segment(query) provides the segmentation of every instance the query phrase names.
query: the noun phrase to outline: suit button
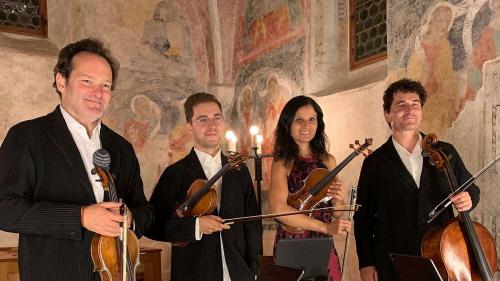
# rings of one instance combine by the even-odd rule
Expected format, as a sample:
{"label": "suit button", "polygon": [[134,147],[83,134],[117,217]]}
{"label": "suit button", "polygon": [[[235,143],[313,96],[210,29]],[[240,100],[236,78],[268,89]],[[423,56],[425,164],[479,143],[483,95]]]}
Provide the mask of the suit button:
{"label": "suit button", "polygon": [[75,232],[70,232],[70,236],[75,236]]}

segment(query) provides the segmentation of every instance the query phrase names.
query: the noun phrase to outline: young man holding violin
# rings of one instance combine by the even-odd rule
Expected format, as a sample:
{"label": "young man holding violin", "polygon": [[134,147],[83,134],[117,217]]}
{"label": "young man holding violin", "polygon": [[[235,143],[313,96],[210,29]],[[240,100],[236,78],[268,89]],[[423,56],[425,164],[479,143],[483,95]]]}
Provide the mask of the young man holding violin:
{"label": "young man holding violin", "polygon": [[100,280],[99,273],[95,272],[91,256],[91,241],[96,234],[113,237],[118,236],[123,218],[117,212],[122,203],[104,202],[104,191],[97,175],[92,174],[94,151],[103,147],[109,152],[111,160],[111,172],[116,175],[115,185],[118,193],[130,210],[127,223],[135,230],[137,236],[141,236],[153,219],[153,212],[145,197],[139,171],[139,165],[131,144],[102,123],[101,119],[107,108],[116,82],[119,65],[102,43],[95,39],[85,39],[68,45],[60,51],[58,61],[54,69],[54,87],[60,98],[60,103],[53,112],[45,116],[19,123],[10,129],[0,149],[0,230],[19,233],[19,258],[20,280],[25,281],[79,281]]}
{"label": "young man holding violin", "polygon": [[[384,116],[392,131],[392,135],[387,141],[364,160],[358,184],[358,202],[361,206],[354,216],[355,233],[361,277],[362,281],[387,281],[400,280],[389,259],[388,252],[421,256],[420,249],[424,235],[433,227],[441,226],[454,217],[453,210],[451,206],[430,223],[424,222],[428,213],[452,191],[440,171],[430,165],[428,156],[423,156],[421,144],[424,134],[419,131],[422,115],[422,109],[428,95],[420,82],[407,79],[402,79],[391,84],[385,92],[383,99]],[[456,175],[459,186],[471,177],[464,165],[458,153],[452,145],[444,142],[438,142],[436,146],[450,157],[450,169]],[[470,210],[479,203],[479,188],[473,184],[467,191],[459,193],[450,199],[456,210],[461,212]]]}
{"label": "young man holding violin", "polygon": [[[184,106],[187,124],[186,125],[193,137],[194,146],[189,155],[168,167],[163,173],[153,193],[150,201],[156,212],[156,221],[147,236],[153,239],[173,243],[171,262],[171,281],[254,281],[258,268],[257,260],[262,246],[262,227],[261,220],[230,225],[224,224],[222,218],[229,218],[258,215],[259,212],[251,178],[247,167],[243,165],[239,170],[230,169],[216,183],[216,207],[213,212],[194,216],[179,217],[175,211],[187,198],[187,193],[195,181],[199,179],[209,180],[229,161],[221,150],[221,138],[224,131],[224,120],[220,103],[213,95],[205,93],[196,93],[187,98]],[[188,243],[183,247],[175,246],[177,243]]]}

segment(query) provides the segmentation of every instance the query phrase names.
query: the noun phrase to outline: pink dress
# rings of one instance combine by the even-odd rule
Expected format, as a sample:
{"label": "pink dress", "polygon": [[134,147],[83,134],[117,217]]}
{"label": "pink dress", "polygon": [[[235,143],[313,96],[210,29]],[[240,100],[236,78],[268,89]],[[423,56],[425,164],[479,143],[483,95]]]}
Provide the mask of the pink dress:
{"label": "pink dress", "polygon": [[[325,168],[325,165],[320,160],[313,158],[308,158],[298,157],[294,162],[292,169],[288,178],[288,190],[290,193],[294,193],[301,189],[304,181],[312,170],[316,168]],[[276,250],[277,244],[280,239],[299,239],[306,238],[327,237],[331,237],[325,234],[307,230],[301,233],[295,234],[286,231],[281,224],[278,224],[274,246],[273,255],[274,260],[276,256]],[[341,276],[339,260],[334,246],[332,247],[330,255],[329,266],[328,265],[329,273],[328,280],[339,281]],[[334,218],[330,211],[324,212],[315,212],[311,215],[314,218],[324,222],[331,222]],[[323,203],[318,204],[317,208],[332,206],[329,201],[327,204]]]}

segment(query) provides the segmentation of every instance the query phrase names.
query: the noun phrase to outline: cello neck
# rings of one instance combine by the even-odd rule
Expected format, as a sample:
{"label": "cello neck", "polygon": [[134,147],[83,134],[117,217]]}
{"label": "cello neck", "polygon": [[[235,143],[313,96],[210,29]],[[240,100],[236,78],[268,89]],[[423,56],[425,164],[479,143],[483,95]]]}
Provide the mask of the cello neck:
{"label": "cello neck", "polygon": [[[472,220],[470,216],[469,211],[463,211],[459,213],[460,221],[463,231],[470,245],[471,250],[477,265],[478,269],[483,281],[493,281],[493,274],[489,266],[487,258],[481,245],[480,240],[477,233]],[[454,174],[450,169],[449,165],[445,164],[445,170],[444,170],[448,181],[452,190],[455,191],[459,187],[458,182]]]}

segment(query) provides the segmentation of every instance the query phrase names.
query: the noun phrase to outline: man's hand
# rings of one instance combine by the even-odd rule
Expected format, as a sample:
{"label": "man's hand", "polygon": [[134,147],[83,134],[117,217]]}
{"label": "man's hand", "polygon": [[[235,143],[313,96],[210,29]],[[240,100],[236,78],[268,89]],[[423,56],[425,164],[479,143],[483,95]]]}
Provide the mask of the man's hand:
{"label": "man's hand", "polygon": [[[133,216],[132,218],[132,213],[128,207],[127,208],[127,228],[129,228],[131,227]],[[120,214],[120,210],[121,204],[120,207],[116,208],[111,208],[110,211],[112,211],[114,213],[119,215]]]}
{"label": "man's hand", "polygon": [[106,236],[113,237],[117,237],[120,232],[120,222],[123,222],[123,217],[113,211],[115,209],[119,209],[122,203],[114,202],[105,202],[101,203],[85,206],[81,208],[81,220],[82,226],[90,231]]}
{"label": "man's hand", "polygon": [[378,281],[378,275],[375,266],[368,266],[360,269],[360,276],[362,281]]}
{"label": "man's hand", "polygon": [[231,228],[230,227],[230,226],[222,223],[223,219],[217,216],[211,215],[207,215],[209,216],[203,216],[199,217],[199,231],[203,234],[209,234]]}
{"label": "man's hand", "polygon": [[457,211],[461,212],[470,210],[472,207],[472,200],[469,193],[467,192],[461,192],[450,198],[454,206],[457,210]]}

